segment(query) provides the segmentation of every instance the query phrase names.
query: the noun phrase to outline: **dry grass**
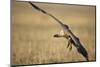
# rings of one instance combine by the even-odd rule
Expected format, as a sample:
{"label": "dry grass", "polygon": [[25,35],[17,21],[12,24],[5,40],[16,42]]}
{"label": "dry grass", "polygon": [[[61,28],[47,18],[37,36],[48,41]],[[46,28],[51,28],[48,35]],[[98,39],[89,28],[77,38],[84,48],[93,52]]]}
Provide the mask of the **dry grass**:
{"label": "dry grass", "polygon": [[[37,11],[31,7],[28,3],[24,2],[13,2],[12,7],[12,33],[11,31],[12,35],[12,64],[38,64],[51,63],[68,62],[85,61],[84,57],[82,55],[78,54],[75,47],[72,47],[72,51],[68,51],[70,50],[66,48],[67,44],[67,40],[63,38],[54,38],[53,35],[59,32],[61,28],[60,27],[55,20],[54,20],[46,15],[42,14],[42,13]],[[73,32],[74,32],[74,34],[78,36],[86,49],[87,49],[89,55],[89,59],[90,61],[95,60],[95,7],[85,6],[64,5],[57,4],[59,5],[53,4],[44,4],[34,3],[37,5],[59,18],[59,19],[63,21],[63,23],[68,24]]]}

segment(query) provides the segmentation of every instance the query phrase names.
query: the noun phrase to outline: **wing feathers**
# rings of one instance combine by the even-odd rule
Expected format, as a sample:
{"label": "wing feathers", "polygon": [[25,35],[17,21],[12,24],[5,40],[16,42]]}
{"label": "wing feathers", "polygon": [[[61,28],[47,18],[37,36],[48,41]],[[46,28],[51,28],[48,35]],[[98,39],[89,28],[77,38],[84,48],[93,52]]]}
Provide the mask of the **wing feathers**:
{"label": "wing feathers", "polygon": [[40,11],[45,14],[50,16],[54,19],[63,27],[63,23],[51,14],[49,13],[48,13],[34,4],[30,2],[28,3],[37,10]]}

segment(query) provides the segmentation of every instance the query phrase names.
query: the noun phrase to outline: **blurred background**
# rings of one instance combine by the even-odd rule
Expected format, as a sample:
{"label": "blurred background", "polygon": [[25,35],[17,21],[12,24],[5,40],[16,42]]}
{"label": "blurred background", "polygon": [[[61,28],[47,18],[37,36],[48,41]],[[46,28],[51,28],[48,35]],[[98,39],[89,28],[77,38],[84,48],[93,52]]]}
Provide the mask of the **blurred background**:
{"label": "blurred background", "polygon": [[[67,47],[68,42],[66,39],[62,38],[54,38],[53,35],[57,33],[61,30],[61,28],[57,22],[49,16],[42,13],[33,8],[28,2],[17,2],[13,0],[12,1],[12,6],[11,12],[12,12],[11,16],[12,20],[11,25],[11,62],[13,64],[21,65],[32,64],[38,64],[53,63],[70,62],[85,61],[85,58],[77,52],[76,48],[73,46],[71,52]],[[95,6],[88,6],[76,5],[60,4],[42,3],[34,3],[33,1],[34,4],[43,9],[49,13],[50,13],[56,17],[65,24],[69,25],[70,28],[75,35],[80,38],[80,40],[87,51],[89,55],[89,60],[92,61],[96,60],[95,57],[95,36],[95,26],[96,22],[95,15],[96,10]]]}

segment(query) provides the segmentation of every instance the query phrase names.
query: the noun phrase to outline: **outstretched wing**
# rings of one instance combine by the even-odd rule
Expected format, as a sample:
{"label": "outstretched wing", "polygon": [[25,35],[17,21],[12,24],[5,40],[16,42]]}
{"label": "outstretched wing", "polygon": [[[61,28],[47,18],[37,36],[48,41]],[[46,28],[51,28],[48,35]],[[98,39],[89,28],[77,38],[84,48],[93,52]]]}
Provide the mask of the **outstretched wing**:
{"label": "outstretched wing", "polygon": [[71,31],[70,29],[69,31],[69,35],[71,39],[70,41],[71,41],[76,48],[78,52],[79,53],[84,56],[87,61],[88,61],[88,55],[87,51],[81,43],[78,37],[75,36]]}
{"label": "outstretched wing", "polygon": [[47,12],[46,12],[32,3],[30,2],[29,2],[31,5],[33,7],[37,10],[43,12],[41,13],[47,14]]}
{"label": "outstretched wing", "polygon": [[88,56],[87,50],[84,48],[79,39],[78,38],[78,42],[79,46],[77,47],[76,47],[79,53],[83,55],[87,61],[89,61]]}
{"label": "outstretched wing", "polygon": [[51,17],[57,21],[62,27],[64,29],[65,28],[63,23],[54,16],[51,14],[45,11],[34,4],[30,2],[29,3],[30,5],[37,10]]}
{"label": "outstretched wing", "polygon": [[[71,37],[73,41],[74,46],[75,46],[80,54],[82,54],[88,61],[88,54],[86,50],[82,45],[79,40],[80,39],[75,38],[75,39],[72,37]],[[37,10],[51,17],[57,21],[61,26],[63,29],[63,33],[64,31],[65,30],[67,25],[66,26],[59,20],[54,16],[51,14],[45,11],[34,4],[30,2],[29,3],[30,5]],[[71,33],[71,32],[70,31],[70,33]]]}
{"label": "outstretched wing", "polygon": [[72,40],[73,45],[76,47],[78,52],[82,55],[83,55],[84,58],[88,61],[89,61],[88,56],[88,55],[87,51],[81,43],[79,39],[80,38],[75,37],[77,38],[75,39],[77,43],[76,44],[74,40]]}

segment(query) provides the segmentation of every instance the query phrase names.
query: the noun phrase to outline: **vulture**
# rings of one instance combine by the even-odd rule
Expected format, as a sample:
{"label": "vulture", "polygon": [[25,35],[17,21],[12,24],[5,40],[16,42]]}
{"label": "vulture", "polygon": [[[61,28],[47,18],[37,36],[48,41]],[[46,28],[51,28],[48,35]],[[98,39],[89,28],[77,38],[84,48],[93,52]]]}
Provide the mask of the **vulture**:
{"label": "vulture", "polygon": [[63,28],[62,29],[59,34],[55,34],[54,37],[58,38],[62,37],[67,39],[68,41],[67,49],[69,46],[71,51],[72,48],[72,44],[75,48],[76,47],[77,52],[83,56],[86,60],[87,61],[89,61],[88,56],[87,50],[86,50],[80,41],[80,39],[74,35],[68,25],[67,25],[63,23],[54,16],[51,14],[45,11],[37,6],[31,2],[28,2],[32,7],[41,12],[44,14],[45,14],[51,17],[57,21],[59,23],[57,24],[61,24],[59,25]]}

